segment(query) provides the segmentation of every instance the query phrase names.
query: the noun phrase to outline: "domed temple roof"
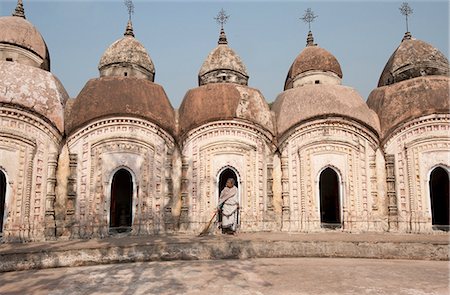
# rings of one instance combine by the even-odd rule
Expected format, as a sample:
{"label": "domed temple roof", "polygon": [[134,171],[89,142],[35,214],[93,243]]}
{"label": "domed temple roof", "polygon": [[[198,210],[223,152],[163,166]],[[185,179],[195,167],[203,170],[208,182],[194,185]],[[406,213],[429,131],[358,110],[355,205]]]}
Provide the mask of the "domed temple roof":
{"label": "domed temple roof", "polygon": [[352,119],[361,123],[379,133],[379,122],[376,113],[369,109],[360,95],[353,88],[339,85],[328,85],[306,85],[287,90],[281,93],[276,99],[272,107],[276,117],[278,134],[282,135],[291,128],[302,122],[314,119],[318,119],[333,116],[344,117]]}
{"label": "domed temple roof", "polygon": [[128,67],[135,68],[141,72],[152,81],[154,81],[155,69],[154,65],[144,46],[135,38],[131,21],[128,21],[127,27],[123,37],[110,45],[104,53],[100,60],[98,67],[102,76],[106,76],[111,75],[106,70],[111,67]]}
{"label": "domed temple roof", "polygon": [[392,55],[388,61],[379,80],[378,88],[374,89],[369,96],[367,103],[378,115],[380,119],[382,139],[386,137],[396,128],[403,123],[427,115],[441,113],[450,113],[450,108],[449,101],[450,97],[449,90],[450,83],[449,72],[449,66],[447,58],[437,49],[423,41],[413,39],[408,31],[399,46]]}
{"label": "domed temple roof", "polygon": [[122,116],[132,116],[144,118],[158,125],[174,136],[175,130],[175,118],[174,111],[164,90],[163,87],[148,80],[130,77],[102,77],[89,80],[74,101],[70,103],[70,108],[66,122],[66,133],[69,134],[73,132],[78,128],[96,119],[105,117]]}
{"label": "domed temple roof", "polygon": [[285,86],[285,90],[289,89],[293,87],[293,81],[296,77],[309,71],[313,71],[330,72],[335,74],[340,78],[344,77],[343,76],[340,64],[334,56],[328,51],[314,44],[314,40],[311,32],[308,32],[307,45],[296,58],[292,64],[290,68],[286,79]]}
{"label": "domed temple roof", "polygon": [[434,75],[449,75],[449,64],[447,59],[438,49],[423,41],[412,38],[409,32],[407,32],[399,46],[390,57],[383,71],[379,80],[378,87],[384,86],[416,77]]}
{"label": "domed temple roof", "polygon": [[64,104],[68,98],[68,94],[59,80],[50,72],[18,63],[4,62],[0,62],[0,98],[0,102],[10,104],[14,104],[31,110],[39,114],[51,122],[60,132],[64,132]]}
{"label": "domed temple roof", "polygon": [[447,114],[450,112],[450,106],[449,102],[450,96],[450,78],[445,76],[426,76],[406,80],[387,86],[377,88],[370,93],[367,103],[369,107],[375,111],[379,116],[381,127],[381,136],[384,138],[399,125],[407,121],[427,115],[440,113]]}
{"label": "domed temple roof", "polygon": [[222,29],[219,37],[218,46],[210,52],[200,69],[198,76],[199,80],[199,85],[204,85],[210,83],[219,83],[226,82],[237,83],[243,85],[247,85],[248,81],[248,76],[246,68],[241,59],[228,45],[228,42],[224,30]]}
{"label": "domed temple roof", "polygon": [[50,72],[50,58],[47,46],[42,36],[33,24],[26,20],[22,3],[22,1],[18,1],[15,11],[12,16],[0,17],[0,43],[16,46],[24,49],[36,55],[43,60],[41,68]]}
{"label": "domed temple roof", "polygon": [[185,96],[179,110],[179,114],[180,134],[182,135],[191,130],[203,124],[214,121],[223,120],[242,119],[255,123],[273,133],[274,129],[271,113],[269,107],[260,91],[249,87],[236,84],[226,83],[215,83],[202,86],[189,90]]}

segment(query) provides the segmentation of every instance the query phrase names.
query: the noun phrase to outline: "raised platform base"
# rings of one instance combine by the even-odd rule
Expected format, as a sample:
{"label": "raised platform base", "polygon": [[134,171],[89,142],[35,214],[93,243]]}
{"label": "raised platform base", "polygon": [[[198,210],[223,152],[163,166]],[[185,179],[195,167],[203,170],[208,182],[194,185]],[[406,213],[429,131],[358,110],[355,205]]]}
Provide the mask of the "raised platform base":
{"label": "raised platform base", "polygon": [[236,236],[220,235],[202,237],[183,235],[139,236],[141,237],[125,236],[94,240],[76,240],[20,244],[6,244],[0,245],[0,272],[30,269],[74,266],[123,262],[171,260],[245,259],[250,258],[303,257],[335,257],[358,258],[434,260],[449,260],[449,234],[412,235],[402,234],[359,234],[337,233],[328,233],[297,234],[279,233],[241,233]]}

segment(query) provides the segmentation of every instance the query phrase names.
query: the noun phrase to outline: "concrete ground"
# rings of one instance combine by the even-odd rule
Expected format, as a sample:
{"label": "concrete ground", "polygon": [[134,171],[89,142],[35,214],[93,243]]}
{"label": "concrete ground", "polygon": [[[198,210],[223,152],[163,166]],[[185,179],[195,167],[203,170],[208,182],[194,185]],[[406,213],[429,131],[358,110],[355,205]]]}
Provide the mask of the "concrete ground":
{"label": "concrete ground", "polygon": [[449,294],[449,261],[387,260],[350,258],[261,258],[242,260],[222,260],[143,262],[23,271],[0,273],[0,294],[156,294],[243,294],[362,294]]}

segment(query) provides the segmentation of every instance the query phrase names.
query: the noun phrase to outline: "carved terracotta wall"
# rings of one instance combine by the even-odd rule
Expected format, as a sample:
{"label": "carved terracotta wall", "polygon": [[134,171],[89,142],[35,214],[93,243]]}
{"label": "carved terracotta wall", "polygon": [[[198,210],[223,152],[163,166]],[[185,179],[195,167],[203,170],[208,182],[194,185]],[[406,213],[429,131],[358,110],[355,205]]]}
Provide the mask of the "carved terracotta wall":
{"label": "carved terracotta wall", "polygon": [[429,175],[433,168],[439,166],[450,169],[450,115],[431,115],[407,122],[395,130],[391,135],[384,143],[384,148],[386,155],[392,158],[393,164],[393,174],[392,176],[395,180],[395,192],[391,194],[392,204],[396,207],[394,212],[398,215],[393,217],[391,227],[393,231],[410,232],[428,232],[432,230],[430,197],[429,186]]}
{"label": "carved terracotta wall", "polygon": [[237,172],[240,198],[240,231],[251,231],[276,230],[276,219],[273,212],[272,195],[272,174],[273,148],[271,144],[271,134],[249,123],[237,121],[219,121],[210,124],[206,124],[190,132],[183,143],[182,154],[182,186],[181,193],[182,201],[180,225],[181,230],[199,232],[210,219],[216,207],[219,193],[218,182],[218,176],[223,169],[229,167]]}
{"label": "carved terracotta wall", "polygon": [[54,209],[56,176],[55,175],[61,137],[56,128],[40,118],[27,112],[5,106],[0,106],[0,169],[5,174],[7,183],[3,231],[3,241],[35,241],[55,238],[55,214]]}
{"label": "carved terracotta wall", "polygon": [[172,155],[174,148],[174,142],[171,136],[157,126],[149,122],[135,118],[123,117],[117,117],[109,119],[99,120],[90,124],[72,135],[68,140],[68,145],[72,170],[69,176],[69,184],[74,183],[68,191],[66,219],[73,224],[72,229],[72,237],[100,237],[109,235],[109,219],[111,195],[111,183],[114,173],[123,168],[131,173],[133,181],[132,220],[132,234],[151,234],[165,231],[171,227],[172,219],[171,212],[172,190]]}
{"label": "carved terracotta wall", "polygon": [[377,173],[381,155],[378,149],[378,142],[375,134],[360,124],[340,119],[327,119],[310,122],[297,127],[282,138],[280,147],[281,155],[283,214],[283,231],[321,231],[320,213],[319,180],[320,172],[330,166],[338,175],[340,184],[339,192],[341,209],[342,230],[349,231],[378,231],[383,230],[383,213],[379,211],[383,205],[383,195],[379,194],[378,182],[383,181],[383,175]]}

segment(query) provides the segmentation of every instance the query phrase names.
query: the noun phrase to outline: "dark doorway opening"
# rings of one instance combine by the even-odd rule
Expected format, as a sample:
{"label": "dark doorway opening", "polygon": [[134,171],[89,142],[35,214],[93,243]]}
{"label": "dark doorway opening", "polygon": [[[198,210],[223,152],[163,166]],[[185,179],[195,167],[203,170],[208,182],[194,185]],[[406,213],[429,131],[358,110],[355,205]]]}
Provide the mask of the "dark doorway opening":
{"label": "dark doorway opening", "polygon": [[[230,168],[226,168],[226,169],[222,171],[219,177],[219,196],[220,198],[220,194],[225,187],[226,185],[227,180],[230,178],[234,179],[235,185],[238,189],[239,187],[238,181],[236,173],[231,169]],[[219,211],[218,217],[218,221],[221,222],[222,222],[222,216]],[[239,221],[239,217],[238,215],[238,219]]]}
{"label": "dark doorway opening", "polygon": [[132,199],[133,191],[132,176],[128,171],[124,169],[119,169],[114,175],[112,180],[111,189],[111,197],[110,220],[110,228],[112,232],[123,232],[131,230],[132,216]]}
{"label": "dark doorway opening", "polygon": [[337,174],[334,170],[330,168],[326,168],[320,175],[319,187],[320,193],[320,204],[321,226],[327,228],[337,228],[341,227],[340,205],[339,186],[339,179]]}
{"label": "dark doorway opening", "polygon": [[0,172],[0,233],[4,232],[3,231],[3,222],[5,211],[6,191],[6,178],[5,174],[1,171]]}
{"label": "dark doorway opening", "polygon": [[441,230],[449,231],[450,227],[449,206],[449,175],[447,171],[441,167],[437,167],[431,172],[429,185],[430,187],[431,209],[432,217],[432,224],[433,228]]}

